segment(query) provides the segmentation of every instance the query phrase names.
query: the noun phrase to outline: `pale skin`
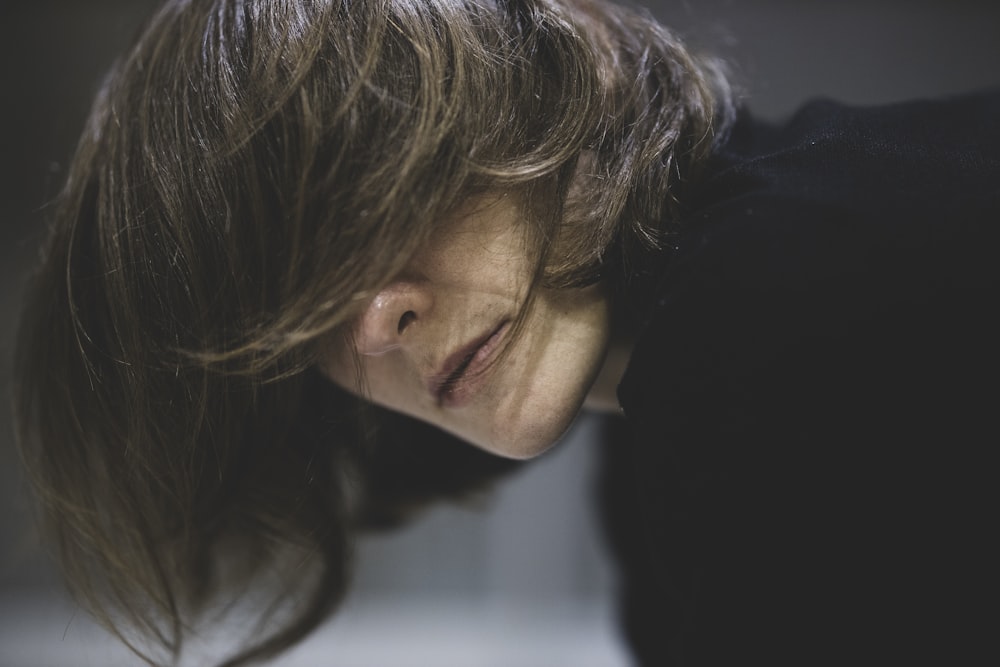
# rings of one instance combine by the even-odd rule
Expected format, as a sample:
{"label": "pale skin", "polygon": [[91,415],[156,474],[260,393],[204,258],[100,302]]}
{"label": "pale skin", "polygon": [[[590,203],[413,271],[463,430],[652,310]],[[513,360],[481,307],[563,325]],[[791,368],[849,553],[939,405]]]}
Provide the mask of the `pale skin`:
{"label": "pale skin", "polygon": [[[376,403],[431,423],[497,455],[524,460],[544,452],[561,437],[584,406],[599,409],[617,409],[613,391],[624,369],[625,356],[608,353],[611,338],[610,303],[601,284],[579,289],[538,289],[517,336],[512,335],[512,325],[526,301],[533,264],[523,242],[522,208],[512,196],[492,195],[466,203],[448,223],[446,230],[412,259],[406,270],[377,293],[351,327],[351,337],[339,336],[326,346],[320,368],[335,383]],[[360,359],[362,374],[358,373],[355,358]],[[358,354],[352,354],[350,337]]]}

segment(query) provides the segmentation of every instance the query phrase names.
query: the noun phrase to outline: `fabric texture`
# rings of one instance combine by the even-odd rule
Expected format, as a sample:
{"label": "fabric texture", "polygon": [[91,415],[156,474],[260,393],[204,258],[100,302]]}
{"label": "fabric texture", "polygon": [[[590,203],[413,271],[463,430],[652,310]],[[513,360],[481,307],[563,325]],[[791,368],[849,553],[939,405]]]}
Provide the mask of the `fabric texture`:
{"label": "fabric texture", "polygon": [[1000,405],[998,347],[1000,216],[1000,90],[941,101],[921,101],[876,108],[853,108],[823,100],[810,103],[779,127],[742,116],[689,204],[682,229],[634,280],[643,326],[618,393],[625,420],[610,425],[603,497],[609,536],[621,566],[623,626],[640,666],[872,664],[996,664],[997,485]]}

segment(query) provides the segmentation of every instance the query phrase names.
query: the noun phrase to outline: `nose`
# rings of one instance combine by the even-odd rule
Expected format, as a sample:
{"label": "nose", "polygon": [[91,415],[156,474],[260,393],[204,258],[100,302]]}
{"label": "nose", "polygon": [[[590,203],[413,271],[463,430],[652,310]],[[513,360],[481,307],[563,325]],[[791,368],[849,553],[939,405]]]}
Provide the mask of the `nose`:
{"label": "nose", "polygon": [[409,281],[396,281],[381,290],[370,303],[359,319],[355,332],[355,343],[360,354],[369,356],[383,354],[402,346],[413,337],[414,330],[428,317],[433,306],[433,296],[428,286],[424,283]]}

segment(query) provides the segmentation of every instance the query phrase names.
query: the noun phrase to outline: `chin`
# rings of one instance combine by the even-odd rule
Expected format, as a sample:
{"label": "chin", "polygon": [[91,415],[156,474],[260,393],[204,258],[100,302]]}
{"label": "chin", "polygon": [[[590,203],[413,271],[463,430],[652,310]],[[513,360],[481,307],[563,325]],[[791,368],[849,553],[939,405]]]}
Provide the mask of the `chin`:
{"label": "chin", "polygon": [[487,442],[475,443],[487,451],[502,457],[519,460],[531,459],[544,453],[557,444],[569,429],[582,407],[582,399],[561,408],[538,410],[532,410],[533,414],[522,414],[515,418],[500,420]]}
{"label": "chin", "polygon": [[528,460],[536,457],[544,453],[554,446],[558,440],[531,438],[508,440],[497,443],[488,443],[480,445],[481,448],[491,453],[504,458],[516,460]]}

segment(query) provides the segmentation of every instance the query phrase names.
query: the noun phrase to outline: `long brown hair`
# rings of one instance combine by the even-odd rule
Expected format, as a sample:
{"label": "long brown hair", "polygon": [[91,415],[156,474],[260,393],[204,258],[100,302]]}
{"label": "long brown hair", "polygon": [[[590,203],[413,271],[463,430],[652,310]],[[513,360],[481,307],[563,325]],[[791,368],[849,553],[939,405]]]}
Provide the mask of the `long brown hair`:
{"label": "long brown hair", "polygon": [[646,14],[591,0],[175,0],[162,5],[102,86],[56,207],[42,261],[26,299],[17,349],[15,405],[21,453],[38,495],[41,522],[77,598],[150,663],[147,638],[176,658],[198,612],[256,582],[268,568],[308,562],[285,588],[297,603],[278,630],[225,663],[230,666],[276,654],[301,639],[335,609],[349,578],[350,535],[360,523],[393,521],[413,501],[464,491],[503,464],[472,458],[471,448],[430,444],[426,477],[400,485],[387,460],[405,449],[394,445],[390,415],[377,416],[386,437],[372,446],[358,402],[339,393],[315,373],[317,341],[346,322],[436,233],[442,220],[471,194],[516,188],[527,201],[542,281],[555,286],[583,285],[620,269],[640,246],[654,246],[668,226],[679,184],[695,176],[729,107],[722,77]]}

